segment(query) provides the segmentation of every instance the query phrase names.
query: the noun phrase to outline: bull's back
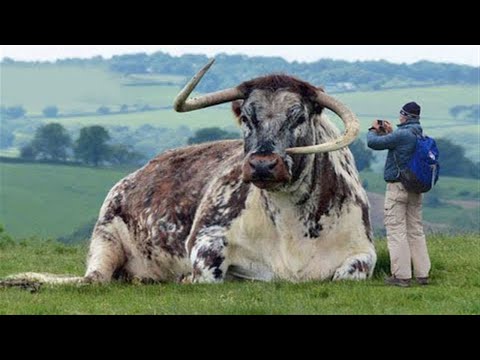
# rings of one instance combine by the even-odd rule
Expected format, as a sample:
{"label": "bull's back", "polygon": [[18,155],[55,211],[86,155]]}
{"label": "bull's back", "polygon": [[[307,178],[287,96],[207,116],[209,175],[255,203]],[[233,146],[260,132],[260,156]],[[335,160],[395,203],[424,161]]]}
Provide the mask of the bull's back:
{"label": "bull's back", "polygon": [[110,202],[104,217],[108,218],[114,216],[109,211],[122,219],[127,226],[134,245],[147,259],[153,259],[161,252],[166,252],[170,255],[184,257],[186,253],[184,243],[190,232],[198,207],[209,184],[218,172],[226,166],[230,159],[241,151],[242,147],[241,141],[223,141],[175,150],[164,153],[151,161],[143,168],[121,181],[112,192]]}

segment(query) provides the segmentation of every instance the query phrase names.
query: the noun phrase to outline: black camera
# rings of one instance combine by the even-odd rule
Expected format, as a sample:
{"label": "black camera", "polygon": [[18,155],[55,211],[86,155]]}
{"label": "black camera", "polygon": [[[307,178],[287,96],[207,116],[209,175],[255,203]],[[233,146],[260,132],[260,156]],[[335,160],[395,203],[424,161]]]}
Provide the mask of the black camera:
{"label": "black camera", "polygon": [[385,127],[386,120],[377,120],[378,128],[378,134],[381,135],[387,135],[387,131]]}

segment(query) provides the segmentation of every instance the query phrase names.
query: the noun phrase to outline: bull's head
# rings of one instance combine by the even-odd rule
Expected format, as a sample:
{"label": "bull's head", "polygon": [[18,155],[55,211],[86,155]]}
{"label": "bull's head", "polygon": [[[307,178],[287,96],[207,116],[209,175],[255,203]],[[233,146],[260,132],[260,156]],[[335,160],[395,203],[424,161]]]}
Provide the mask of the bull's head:
{"label": "bull's head", "polygon": [[[298,179],[301,175],[307,156],[298,156],[336,151],[346,147],[355,140],[359,132],[359,123],[355,115],[344,105],[308,83],[286,76],[270,76],[243,83],[237,87],[205,95],[199,98],[187,99],[214,62],[213,59],[191,80],[175,99],[174,107],[177,112],[189,112],[233,101],[233,110],[242,127],[245,145],[244,182],[251,182],[261,189],[275,189]],[[346,133],[333,141],[322,143],[322,139],[317,139],[315,128],[318,124],[316,120],[324,108],[328,108],[340,116],[346,127]]]}

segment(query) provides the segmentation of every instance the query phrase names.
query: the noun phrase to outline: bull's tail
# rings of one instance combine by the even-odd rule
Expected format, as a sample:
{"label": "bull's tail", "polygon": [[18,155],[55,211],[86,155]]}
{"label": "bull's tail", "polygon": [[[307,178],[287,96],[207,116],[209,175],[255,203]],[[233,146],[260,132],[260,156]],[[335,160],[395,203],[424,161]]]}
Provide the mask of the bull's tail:
{"label": "bull's tail", "polygon": [[25,273],[13,275],[6,278],[0,281],[0,287],[20,287],[30,289],[37,289],[44,284],[57,285],[80,284],[86,284],[87,282],[84,277],[78,277],[66,275],[57,275],[45,273],[33,273]]}

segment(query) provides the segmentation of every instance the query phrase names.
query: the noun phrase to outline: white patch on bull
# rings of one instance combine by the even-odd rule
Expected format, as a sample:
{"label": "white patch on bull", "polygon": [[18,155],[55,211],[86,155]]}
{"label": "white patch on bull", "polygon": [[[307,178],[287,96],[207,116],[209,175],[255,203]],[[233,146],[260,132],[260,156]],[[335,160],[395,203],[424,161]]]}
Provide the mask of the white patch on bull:
{"label": "white patch on bull", "polygon": [[[225,229],[220,226],[214,226],[204,229],[202,229],[198,235],[190,256],[191,263],[193,264],[194,272],[199,271],[194,276],[192,280],[197,283],[210,283],[221,282],[224,280],[229,264],[229,257],[227,253],[228,249],[225,242]],[[221,264],[213,264],[207,261],[212,261],[211,257],[218,258],[222,258]]]}
{"label": "white patch on bull", "polygon": [[340,216],[334,215],[326,217],[325,226],[319,239],[304,238],[305,229],[302,223],[297,220],[300,215],[297,208],[293,205],[287,197],[278,197],[274,201],[281,210],[276,219],[276,228],[261,204],[259,190],[255,190],[247,202],[247,208],[241,217],[235,221],[227,234],[229,245],[230,262],[238,271],[258,280],[263,280],[272,278],[297,282],[301,281],[330,279],[338,268],[343,264],[346,258],[353,257],[357,254],[368,254],[375,260],[374,247],[365,234],[361,209],[353,204],[346,205]]}
{"label": "white patch on bull", "polygon": [[[310,157],[306,170],[297,186],[290,187],[293,193],[288,191],[271,193],[264,192],[269,202],[275,209],[275,225],[262,204],[261,190],[255,188],[248,197],[246,208],[242,215],[234,221],[227,234],[230,258],[234,275],[260,280],[280,279],[291,281],[323,280],[332,278],[338,269],[343,268],[346,259],[365,261],[369,266],[369,272],[364,277],[370,276],[373,271],[376,259],[375,249],[368,237],[363,220],[363,211],[360,204],[355,201],[355,196],[368,205],[366,193],[360,183],[353,159],[349,150],[345,149],[340,151],[329,153],[329,158],[336,174],[344,180],[352,195],[345,202],[341,208],[334,208],[321,219],[322,230],[318,239],[311,239],[305,235],[312,224],[306,224],[300,219],[305,219],[308,214],[315,210],[311,205],[319,202],[318,193],[311,194],[313,201],[306,203],[301,209],[296,206],[297,196],[309,191],[309,177],[311,177],[314,157]],[[324,142],[340,134],[324,115],[323,116],[317,120],[322,122],[323,128],[319,136]],[[363,276],[354,272],[350,279]],[[348,157],[348,163],[344,161]]]}
{"label": "white patch on bull", "polygon": [[335,272],[333,279],[334,281],[345,280],[364,280],[371,276],[372,276],[374,268],[376,261],[376,253],[366,253],[364,254],[357,254],[347,259]]}

